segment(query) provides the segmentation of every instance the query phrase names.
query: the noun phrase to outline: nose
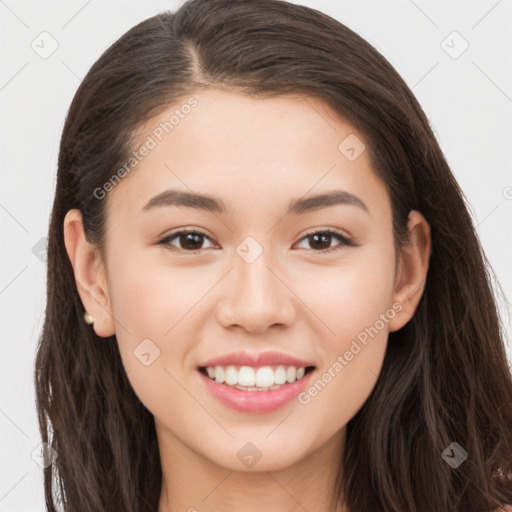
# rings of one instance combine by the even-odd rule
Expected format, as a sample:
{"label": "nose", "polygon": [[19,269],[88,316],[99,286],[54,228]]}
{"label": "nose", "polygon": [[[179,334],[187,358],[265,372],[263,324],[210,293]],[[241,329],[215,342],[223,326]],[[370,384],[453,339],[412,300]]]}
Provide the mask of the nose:
{"label": "nose", "polygon": [[234,258],[234,267],[225,278],[223,285],[223,295],[217,310],[217,318],[220,324],[227,328],[237,326],[251,333],[262,333],[272,326],[289,326],[293,323],[296,313],[293,301],[295,296],[286,282],[286,278],[276,265],[271,263],[265,256],[265,251],[254,261],[249,263],[235,253]]}

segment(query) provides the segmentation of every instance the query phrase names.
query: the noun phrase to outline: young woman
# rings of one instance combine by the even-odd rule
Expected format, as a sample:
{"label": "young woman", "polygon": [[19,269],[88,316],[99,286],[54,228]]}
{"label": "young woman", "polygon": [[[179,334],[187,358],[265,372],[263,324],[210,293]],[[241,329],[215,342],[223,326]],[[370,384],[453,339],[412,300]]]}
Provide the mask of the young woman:
{"label": "young woman", "polygon": [[35,370],[41,436],[57,454],[44,476],[47,510],[102,512],[238,511],[393,512],[492,512],[512,503],[512,382],[486,260],[462,195],[418,101],[391,65],[367,42],[339,22],[313,9],[277,0],[190,0],[174,13],[166,12],[138,24],[113,44],[92,67],[74,97],[62,133],[55,198],[49,231],[47,309]]}

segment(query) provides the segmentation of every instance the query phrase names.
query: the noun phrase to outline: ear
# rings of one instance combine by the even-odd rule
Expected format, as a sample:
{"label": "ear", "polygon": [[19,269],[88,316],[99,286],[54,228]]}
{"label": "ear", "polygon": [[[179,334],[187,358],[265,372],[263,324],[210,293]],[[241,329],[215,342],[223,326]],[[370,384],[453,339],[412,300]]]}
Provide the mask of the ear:
{"label": "ear", "polygon": [[115,325],[113,320],[105,270],[100,251],[89,243],[85,238],[81,213],[78,209],[68,210],[64,220],[64,240],[67,253],[73,268],[77,289],[85,309],[94,319],[93,328],[98,336],[107,337],[115,334]]}
{"label": "ear", "polygon": [[409,214],[408,223],[408,228],[410,240],[402,246],[397,267],[393,300],[403,308],[388,324],[390,332],[399,330],[411,319],[415,312],[424,290],[428,270],[431,247],[430,227],[423,215],[416,210],[412,210]]}

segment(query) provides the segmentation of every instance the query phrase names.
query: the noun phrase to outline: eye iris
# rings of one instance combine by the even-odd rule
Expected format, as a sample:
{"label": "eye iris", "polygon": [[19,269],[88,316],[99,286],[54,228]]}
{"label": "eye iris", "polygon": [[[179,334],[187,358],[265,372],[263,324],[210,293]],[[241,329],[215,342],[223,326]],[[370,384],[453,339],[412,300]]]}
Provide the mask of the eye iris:
{"label": "eye iris", "polygon": [[[203,235],[198,233],[186,233],[179,236],[180,243],[184,249],[196,250],[201,248]],[[194,243],[198,245],[194,246]],[[191,242],[192,248],[190,245]]]}
{"label": "eye iris", "polygon": [[[200,250],[205,238],[209,238],[207,236],[199,232],[190,232],[182,231],[173,236],[168,237],[168,239],[164,239],[163,243],[171,239],[178,240],[181,249],[190,252],[196,252]],[[321,231],[306,236],[305,238],[309,240],[311,248],[319,252],[331,249],[331,242],[333,237],[342,240],[344,245],[351,245],[347,240],[343,241],[343,237],[328,231]]]}
{"label": "eye iris", "polygon": [[[311,245],[312,248],[315,248],[315,245],[317,245],[318,240],[320,239],[324,241],[324,243],[327,239],[327,244],[323,246],[318,247],[318,245],[316,248],[323,249],[329,248],[331,244],[331,239],[332,235],[328,234],[314,234],[309,237],[314,241]],[[322,243],[319,244],[322,245]]]}

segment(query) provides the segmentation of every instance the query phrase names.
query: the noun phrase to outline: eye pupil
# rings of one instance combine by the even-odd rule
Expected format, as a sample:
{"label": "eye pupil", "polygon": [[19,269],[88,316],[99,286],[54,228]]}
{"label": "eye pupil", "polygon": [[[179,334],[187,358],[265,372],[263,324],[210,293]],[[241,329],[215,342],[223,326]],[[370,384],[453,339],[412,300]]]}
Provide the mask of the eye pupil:
{"label": "eye pupil", "polygon": [[[211,240],[209,236],[198,231],[180,231],[163,239],[158,243],[168,247],[170,250],[179,251],[192,254],[198,253],[204,250],[203,245],[205,239]],[[312,233],[304,236],[302,240],[308,240],[309,248],[318,253],[326,253],[349,246],[355,245],[351,240],[336,232],[331,232],[329,229]],[[331,244],[333,238],[341,241],[336,248],[332,249]],[[177,245],[174,246],[173,239]]]}
{"label": "eye pupil", "polygon": [[322,243],[320,243],[321,247],[316,247],[320,249],[322,249],[329,248],[331,244],[331,236],[333,235],[327,234],[315,234],[310,236],[313,240],[314,242],[315,243],[311,244],[311,247],[315,248],[315,246],[319,240],[323,240],[325,242],[327,239],[327,244],[323,246],[322,247]]}
{"label": "eye pupil", "polygon": [[[183,248],[192,250],[196,250],[201,248],[203,235],[198,233],[187,233],[180,236],[180,242]],[[189,245],[191,242],[192,246]]]}

